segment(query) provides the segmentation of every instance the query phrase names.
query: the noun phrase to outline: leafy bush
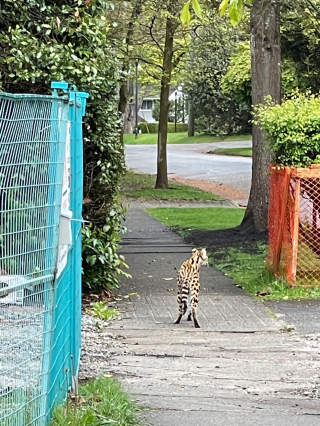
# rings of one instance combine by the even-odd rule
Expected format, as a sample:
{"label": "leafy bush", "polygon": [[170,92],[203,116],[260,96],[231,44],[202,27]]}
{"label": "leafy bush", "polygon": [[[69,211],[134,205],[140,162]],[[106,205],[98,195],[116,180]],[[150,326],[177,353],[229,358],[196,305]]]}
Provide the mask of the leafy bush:
{"label": "leafy bush", "polygon": [[92,223],[88,226],[82,229],[83,241],[83,289],[92,292],[99,293],[104,289],[110,289],[117,288],[121,274],[128,275],[120,268],[127,267],[122,256],[117,255],[117,250],[119,247],[120,238],[118,234],[124,231],[120,221],[124,211],[118,205],[118,212],[115,208],[111,210],[106,218],[106,223],[102,229]]}
{"label": "leafy bush", "polygon": [[234,94],[237,99],[241,102],[245,102],[246,104],[251,105],[251,64],[250,41],[238,43],[236,52],[231,56],[230,62],[227,73],[222,77],[221,84],[222,90],[226,93],[230,94]]}
{"label": "leafy bush", "polygon": [[[103,0],[74,2],[70,0],[53,2],[49,0],[3,0],[1,4],[0,17],[1,22],[0,33],[0,49],[1,89],[12,93],[51,93],[50,84],[52,80],[64,80],[76,85],[79,90],[89,92],[90,96],[84,121],[84,201],[83,217],[94,224],[84,230],[84,287],[97,291],[104,286],[108,288],[117,285],[120,261],[115,254],[119,244],[114,234],[119,231],[119,219],[122,208],[118,208],[117,195],[119,191],[119,181],[124,169],[124,157],[119,135],[121,123],[117,109],[119,84],[122,77],[119,71],[121,68],[114,55],[114,48],[109,41],[108,26],[103,18],[109,11],[111,4]],[[98,246],[100,258],[95,262],[85,260],[96,252]],[[104,226],[109,226],[109,232],[102,232]]]}
{"label": "leafy bush", "polygon": [[[142,122],[144,123],[139,123],[139,129],[141,129],[141,133],[158,133],[158,123],[146,123]],[[182,123],[178,123],[176,124],[177,130],[177,132],[184,132],[188,131],[188,124]],[[175,127],[174,123],[168,123],[168,133],[174,133],[175,131]]]}
{"label": "leafy bush", "polygon": [[295,93],[291,97],[284,100],[281,105],[274,105],[268,98],[266,104],[258,106],[255,110],[256,122],[260,127],[266,131],[270,146],[273,153],[273,162],[291,166],[302,167],[315,163],[320,163],[320,97],[313,95]]}

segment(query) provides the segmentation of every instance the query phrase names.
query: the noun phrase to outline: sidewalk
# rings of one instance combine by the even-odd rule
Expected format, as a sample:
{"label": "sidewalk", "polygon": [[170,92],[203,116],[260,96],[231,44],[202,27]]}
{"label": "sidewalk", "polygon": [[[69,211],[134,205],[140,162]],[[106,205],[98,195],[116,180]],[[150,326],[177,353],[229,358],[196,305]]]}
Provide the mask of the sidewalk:
{"label": "sidewalk", "polygon": [[318,425],[320,410],[319,400],[310,396],[317,396],[319,367],[318,344],[309,344],[295,333],[284,332],[285,324],[268,313],[263,305],[237,288],[231,280],[212,267],[202,267],[200,273],[202,287],[199,302],[198,319],[202,329],[195,329],[184,317],[180,325],[172,324],[178,312],[176,300],[176,275],[181,263],[190,256],[192,247],[186,246],[178,236],[167,230],[165,226],[149,216],[139,207],[132,207],[127,217],[128,232],[123,240],[122,253],[130,267],[133,279],[123,279],[119,292],[124,298],[118,306],[122,313],[122,319],[113,324],[110,331],[116,334],[125,336],[126,349],[116,347],[110,362],[110,370],[121,380],[125,387],[142,406],[151,409],[142,415],[147,424],[156,426],[257,425]]}

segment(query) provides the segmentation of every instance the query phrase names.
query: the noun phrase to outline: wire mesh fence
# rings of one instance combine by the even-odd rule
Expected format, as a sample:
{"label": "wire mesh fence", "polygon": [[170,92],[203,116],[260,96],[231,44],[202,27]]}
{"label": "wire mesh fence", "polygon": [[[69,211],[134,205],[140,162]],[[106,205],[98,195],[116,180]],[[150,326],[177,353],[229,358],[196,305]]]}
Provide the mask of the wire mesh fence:
{"label": "wire mesh fence", "polygon": [[[57,358],[53,349],[53,329],[60,335],[68,335],[69,358],[72,357],[71,343],[75,338],[68,322],[58,323],[59,310],[63,309],[57,296],[57,281],[56,276],[58,253],[61,248],[59,237],[59,229],[66,158],[66,147],[72,126],[81,128],[81,119],[77,124],[70,120],[71,107],[69,95],[59,96],[56,89],[54,96],[20,95],[12,95],[0,93],[0,422],[1,426],[41,426],[47,424],[53,404],[51,400],[62,400],[71,385],[71,373],[67,372],[65,363]],[[59,388],[62,376],[67,377],[66,388],[60,391],[60,398],[50,394],[50,390]],[[68,258],[61,268],[73,269],[72,258]],[[59,370],[59,374],[51,375],[53,369]],[[72,249],[72,245],[67,245],[66,250]],[[68,300],[70,306],[75,302]],[[80,105],[82,113],[84,105]],[[69,299],[73,297],[70,291]]]}
{"label": "wire mesh fence", "polygon": [[299,285],[316,286],[320,285],[320,165],[315,165],[308,168],[299,168],[287,167],[283,168],[271,167],[270,172],[271,177],[269,213],[269,250],[267,260],[267,266],[277,274],[286,278],[291,285]]}

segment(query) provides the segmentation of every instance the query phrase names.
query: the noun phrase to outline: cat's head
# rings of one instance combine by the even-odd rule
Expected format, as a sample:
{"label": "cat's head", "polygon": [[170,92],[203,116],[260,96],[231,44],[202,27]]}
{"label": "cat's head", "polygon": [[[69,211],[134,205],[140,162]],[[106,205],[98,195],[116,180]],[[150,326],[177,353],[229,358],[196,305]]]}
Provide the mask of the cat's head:
{"label": "cat's head", "polygon": [[206,253],[206,249],[204,248],[200,250],[194,248],[193,250],[192,248],[192,253],[193,257],[196,256],[198,256],[200,261],[200,265],[208,265],[208,258]]}

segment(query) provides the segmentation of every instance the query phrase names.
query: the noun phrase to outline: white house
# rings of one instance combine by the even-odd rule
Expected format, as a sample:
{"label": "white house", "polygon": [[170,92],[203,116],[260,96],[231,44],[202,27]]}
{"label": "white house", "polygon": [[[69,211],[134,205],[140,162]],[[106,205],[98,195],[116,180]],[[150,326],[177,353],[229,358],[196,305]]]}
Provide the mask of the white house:
{"label": "white house", "polygon": [[[152,116],[152,111],[155,105],[155,102],[160,100],[160,98],[158,97],[147,96],[142,98],[142,103],[141,107],[138,111],[138,121],[141,122],[155,123],[156,121]],[[183,97],[183,93],[182,88],[180,85],[177,89],[172,88],[171,90],[171,94],[169,96],[169,101],[173,103],[175,101],[176,95],[178,100],[179,99]]]}
{"label": "white house", "polygon": [[138,110],[139,122],[144,122],[155,123],[156,121],[152,116],[152,111],[155,105],[155,102],[159,100],[161,98],[157,97],[144,97],[142,101],[142,104],[140,109]]}

